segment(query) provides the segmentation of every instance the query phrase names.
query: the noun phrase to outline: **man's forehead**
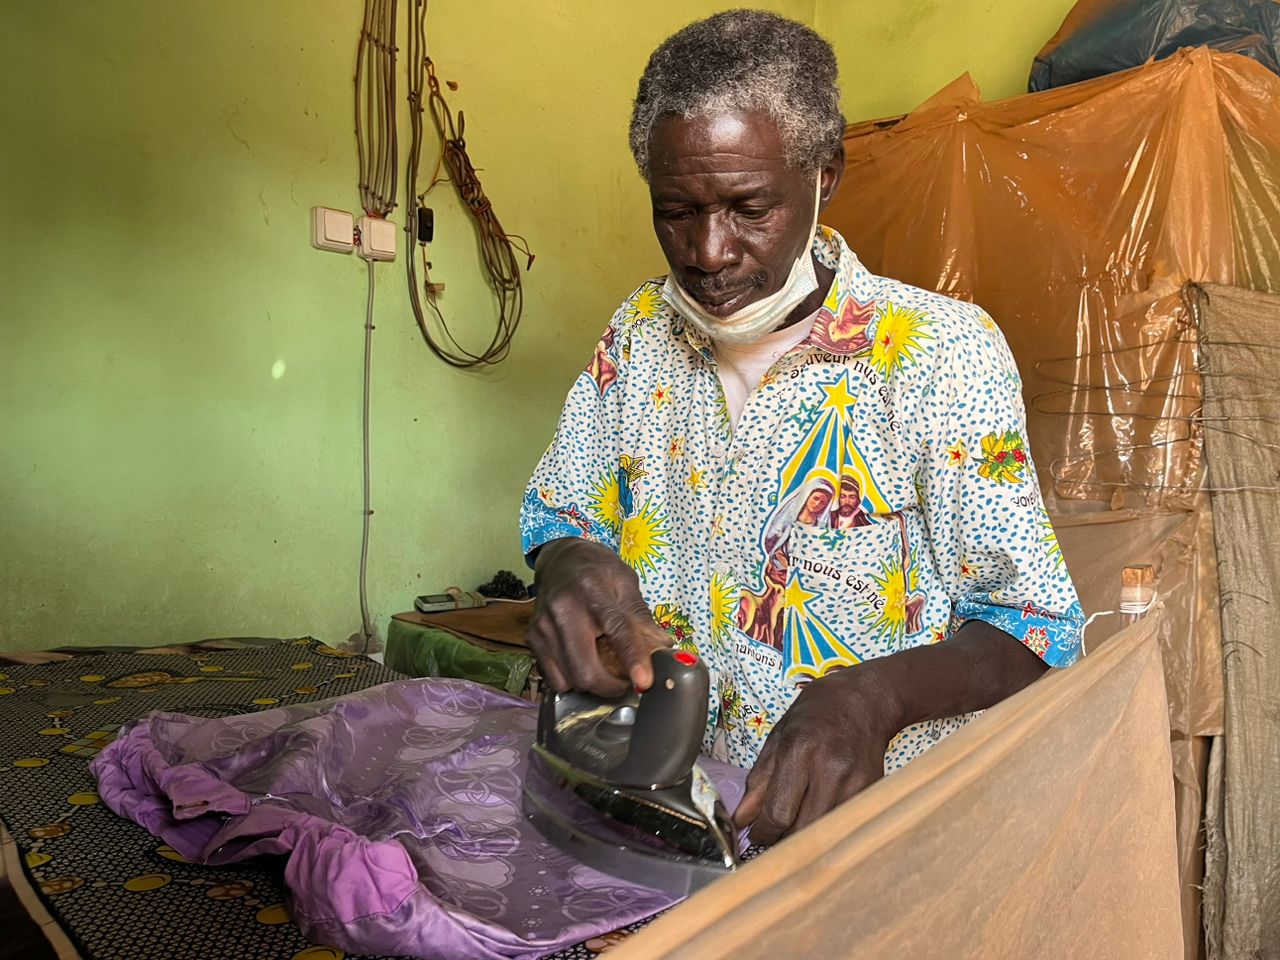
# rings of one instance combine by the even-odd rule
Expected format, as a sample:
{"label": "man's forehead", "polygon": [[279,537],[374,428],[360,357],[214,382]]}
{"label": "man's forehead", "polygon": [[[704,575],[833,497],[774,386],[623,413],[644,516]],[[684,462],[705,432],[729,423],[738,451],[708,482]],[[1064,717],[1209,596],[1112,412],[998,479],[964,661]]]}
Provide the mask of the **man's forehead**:
{"label": "man's forehead", "polygon": [[650,170],[653,177],[704,172],[762,172],[786,170],[786,148],[776,124],[766,113],[757,111],[734,111],[684,117],[668,117],[656,124],[650,145]]}
{"label": "man's forehead", "polygon": [[667,118],[674,120],[694,137],[713,143],[754,143],[771,132],[777,141],[776,129],[766,116],[753,112],[732,111],[713,113],[686,118],[679,117]]}

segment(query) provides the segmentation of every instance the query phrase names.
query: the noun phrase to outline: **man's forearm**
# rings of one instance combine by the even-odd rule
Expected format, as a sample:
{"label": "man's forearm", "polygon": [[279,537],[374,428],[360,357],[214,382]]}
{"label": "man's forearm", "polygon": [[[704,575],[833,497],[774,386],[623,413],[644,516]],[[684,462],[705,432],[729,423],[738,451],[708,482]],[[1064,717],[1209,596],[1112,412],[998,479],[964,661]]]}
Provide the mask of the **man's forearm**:
{"label": "man's forearm", "polygon": [[965,623],[951,639],[935,644],[913,648],[863,663],[857,668],[872,671],[891,706],[898,730],[919,722],[954,716],[988,708],[1026,687],[1048,669],[1043,660],[1016,639],[984,621],[974,620]]}

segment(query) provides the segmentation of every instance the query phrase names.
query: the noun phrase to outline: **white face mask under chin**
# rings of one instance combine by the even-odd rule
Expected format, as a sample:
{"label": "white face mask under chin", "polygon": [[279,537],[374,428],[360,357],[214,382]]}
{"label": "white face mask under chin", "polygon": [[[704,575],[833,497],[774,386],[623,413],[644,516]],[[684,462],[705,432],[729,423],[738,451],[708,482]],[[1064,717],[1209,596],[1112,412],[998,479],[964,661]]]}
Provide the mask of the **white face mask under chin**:
{"label": "white face mask under chin", "polygon": [[708,339],[719,342],[735,344],[751,343],[780,327],[793,310],[819,287],[813,262],[812,247],[817,227],[821,190],[821,174],[815,188],[815,209],[809,238],[791,269],[785,282],[778,291],[725,317],[718,317],[710,313],[677,282],[673,274],[668,276],[663,289],[663,297],[686,321]]}

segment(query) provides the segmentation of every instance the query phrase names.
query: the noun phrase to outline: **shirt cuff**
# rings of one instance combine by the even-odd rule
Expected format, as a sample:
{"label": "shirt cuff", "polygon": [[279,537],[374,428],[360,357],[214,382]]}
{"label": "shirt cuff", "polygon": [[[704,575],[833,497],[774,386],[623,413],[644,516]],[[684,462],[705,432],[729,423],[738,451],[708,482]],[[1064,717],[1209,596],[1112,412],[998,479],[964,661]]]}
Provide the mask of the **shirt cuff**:
{"label": "shirt cuff", "polygon": [[1051,667],[1067,667],[1076,662],[1080,654],[1084,620],[1082,609],[1077,601],[1061,613],[1046,610],[1029,601],[1018,609],[994,603],[986,594],[963,599],[956,604],[954,615],[957,622],[980,620],[990,624],[1018,640]]}
{"label": "shirt cuff", "polygon": [[578,538],[612,545],[607,532],[599,523],[588,517],[575,506],[561,507],[548,504],[534,491],[529,491],[522,506],[521,519],[522,545],[526,563],[532,569],[534,565],[534,554],[543,545],[553,540],[569,538]]}

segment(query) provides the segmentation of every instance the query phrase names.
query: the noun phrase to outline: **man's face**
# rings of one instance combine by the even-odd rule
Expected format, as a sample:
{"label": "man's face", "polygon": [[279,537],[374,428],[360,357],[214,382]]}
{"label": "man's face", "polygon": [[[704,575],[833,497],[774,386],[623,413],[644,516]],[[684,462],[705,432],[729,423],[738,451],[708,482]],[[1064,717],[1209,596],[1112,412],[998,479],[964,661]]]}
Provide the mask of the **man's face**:
{"label": "man's face", "polygon": [[[724,317],[780,289],[808,240],[814,220],[815,178],[785,165],[785,149],[775,124],[765,112],[749,111],[706,117],[664,119],[655,127],[650,144],[650,187],[655,231],[670,268],[684,289],[713,316]],[[823,169],[824,198],[833,193],[838,174],[835,165]]]}
{"label": "man's face", "polygon": [[847,488],[842,488],[839,498],[839,510],[840,514],[845,516],[852,515],[860,507],[860,495],[857,491]]}

